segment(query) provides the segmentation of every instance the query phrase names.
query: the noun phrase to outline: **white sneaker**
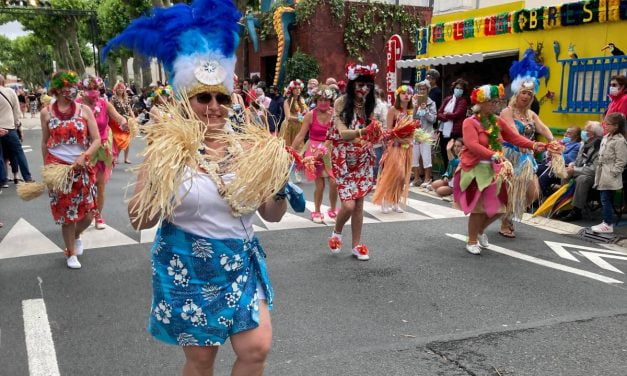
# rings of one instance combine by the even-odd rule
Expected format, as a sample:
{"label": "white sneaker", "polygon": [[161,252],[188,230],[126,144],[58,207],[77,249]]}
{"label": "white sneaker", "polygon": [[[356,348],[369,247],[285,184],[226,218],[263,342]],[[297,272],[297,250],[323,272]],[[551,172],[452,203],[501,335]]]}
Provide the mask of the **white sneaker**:
{"label": "white sneaker", "polygon": [[422,188],[426,189],[432,182],[432,180],[429,180],[424,182],[419,186]]}
{"label": "white sneaker", "polygon": [[388,205],[384,204],[381,206],[381,210],[383,214],[387,214],[390,213],[390,207]]}
{"label": "white sneaker", "polygon": [[602,224],[596,225],[591,227],[591,230],[596,233],[613,233],[613,225],[609,225],[604,222],[600,223]]}
{"label": "white sneaker", "polygon": [[358,245],[352,249],[352,255],[361,261],[367,261],[370,259],[369,256],[369,251],[368,249],[365,245],[361,244],[359,245]]}
{"label": "white sneaker", "polygon": [[479,234],[477,238],[478,244],[483,248],[488,248],[490,244],[489,243],[487,235],[485,233],[483,234]]}
{"label": "white sneaker", "polygon": [[401,208],[399,204],[395,204],[397,205],[394,205],[393,210],[394,211],[397,213],[402,213],[404,212],[402,208]]}
{"label": "white sneaker", "polygon": [[466,250],[470,253],[474,255],[479,255],[481,252],[481,246],[478,244],[466,244]]}
{"label": "white sneaker", "polygon": [[81,267],[81,265],[76,255],[75,255],[68,257],[66,261],[67,265],[68,268],[73,269],[80,269]]}
{"label": "white sneaker", "polygon": [[79,237],[78,239],[75,239],[74,246],[75,255],[78,256],[84,255],[83,254],[83,250],[84,252],[82,241]]}

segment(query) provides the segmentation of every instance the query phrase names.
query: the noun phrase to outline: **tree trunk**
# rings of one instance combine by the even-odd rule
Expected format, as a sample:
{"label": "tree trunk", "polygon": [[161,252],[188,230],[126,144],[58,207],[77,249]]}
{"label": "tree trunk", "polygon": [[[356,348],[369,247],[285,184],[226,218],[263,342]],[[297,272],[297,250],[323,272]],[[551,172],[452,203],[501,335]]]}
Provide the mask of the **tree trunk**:
{"label": "tree trunk", "polygon": [[123,81],[127,84],[129,83],[128,61],[130,59],[126,56],[122,56],[121,59],[121,64]]}
{"label": "tree trunk", "polygon": [[138,88],[143,88],[144,86],[142,80],[142,72],[141,61],[140,57],[137,53],[133,52],[133,65],[132,63],[134,81]]}
{"label": "tree trunk", "polygon": [[153,81],[151,66],[151,61],[142,57],[142,80],[145,87],[149,86]]}
{"label": "tree trunk", "polygon": [[73,63],[70,50],[68,45],[67,40],[60,38],[58,41],[58,51],[61,59],[60,64],[62,69],[71,70],[76,70]]}
{"label": "tree trunk", "polygon": [[[81,76],[85,73],[85,65],[84,61],[82,57],[77,32],[71,36],[69,41],[71,44],[74,51],[73,58],[74,56],[74,64],[76,68],[76,72]],[[95,61],[94,64],[95,67]]]}
{"label": "tree trunk", "polygon": [[113,87],[117,81],[117,58],[114,58],[110,57],[108,58],[107,58],[109,85],[110,88],[114,88]]}

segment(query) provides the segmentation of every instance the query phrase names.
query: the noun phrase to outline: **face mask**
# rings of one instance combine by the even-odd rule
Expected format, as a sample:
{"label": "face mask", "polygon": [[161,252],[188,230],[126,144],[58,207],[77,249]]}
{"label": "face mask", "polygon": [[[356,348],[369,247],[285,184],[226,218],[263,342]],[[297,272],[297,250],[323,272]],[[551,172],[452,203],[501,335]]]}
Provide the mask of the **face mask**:
{"label": "face mask", "polygon": [[76,98],[78,91],[78,89],[74,87],[73,87],[68,90],[64,90],[62,94],[65,99],[69,100],[73,100]]}
{"label": "face mask", "polygon": [[97,100],[100,96],[100,91],[98,90],[87,90],[86,92],[85,90],[85,94],[90,100],[94,101]]}
{"label": "face mask", "polygon": [[585,142],[587,142],[589,138],[588,132],[587,131],[583,131],[581,134],[581,139]]}
{"label": "face mask", "polygon": [[611,96],[615,96],[619,94],[619,90],[618,89],[620,88],[616,87],[610,87],[609,89],[609,93]]}
{"label": "face mask", "polygon": [[317,108],[322,111],[328,111],[331,107],[330,103],[328,102],[322,102],[317,105]]}
{"label": "face mask", "polygon": [[563,140],[562,138],[563,143],[569,143],[571,142],[571,138],[569,137],[563,137]]}
{"label": "face mask", "polygon": [[461,97],[463,93],[463,89],[455,88],[454,91],[454,96],[457,97]]}

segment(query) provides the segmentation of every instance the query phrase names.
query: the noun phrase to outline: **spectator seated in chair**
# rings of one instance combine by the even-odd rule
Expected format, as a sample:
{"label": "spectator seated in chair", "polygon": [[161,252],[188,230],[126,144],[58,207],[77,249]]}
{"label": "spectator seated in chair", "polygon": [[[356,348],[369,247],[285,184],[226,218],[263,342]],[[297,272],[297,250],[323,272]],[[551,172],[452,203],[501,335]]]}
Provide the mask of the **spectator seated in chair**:
{"label": "spectator seated in chair", "polygon": [[[576,159],[581,146],[581,129],[576,126],[571,126],[566,131],[562,140],[561,140],[565,147],[563,154],[564,161],[567,166],[575,162]],[[551,188],[552,185],[560,183],[560,179],[552,174],[550,170],[550,164],[547,159],[538,165],[537,176],[538,174],[540,187],[543,197],[547,197],[552,193]]]}
{"label": "spectator seated in chair", "polygon": [[584,129],[581,133],[581,137],[583,141],[574,163],[570,163],[567,167],[567,172],[570,179],[575,179],[575,189],[572,203],[574,208],[562,219],[565,221],[575,221],[583,218],[583,210],[585,206],[590,192],[594,184],[595,175],[598,159],[600,146],[603,135],[603,129],[599,121],[588,121]]}

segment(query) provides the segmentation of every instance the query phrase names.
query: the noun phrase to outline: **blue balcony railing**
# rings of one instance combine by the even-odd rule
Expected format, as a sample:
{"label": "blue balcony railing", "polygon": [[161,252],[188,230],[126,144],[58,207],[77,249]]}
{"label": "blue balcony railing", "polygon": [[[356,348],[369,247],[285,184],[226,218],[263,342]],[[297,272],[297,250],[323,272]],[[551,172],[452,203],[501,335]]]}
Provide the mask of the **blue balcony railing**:
{"label": "blue balcony railing", "polygon": [[562,65],[562,71],[558,109],[554,112],[563,113],[578,113],[601,114],[605,112],[609,101],[607,96],[608,92],[609,82],[612,76],[620,74],[625,74],[627,71],[627,55],[621,56],[612,56],[572,59],[558,60]]}

